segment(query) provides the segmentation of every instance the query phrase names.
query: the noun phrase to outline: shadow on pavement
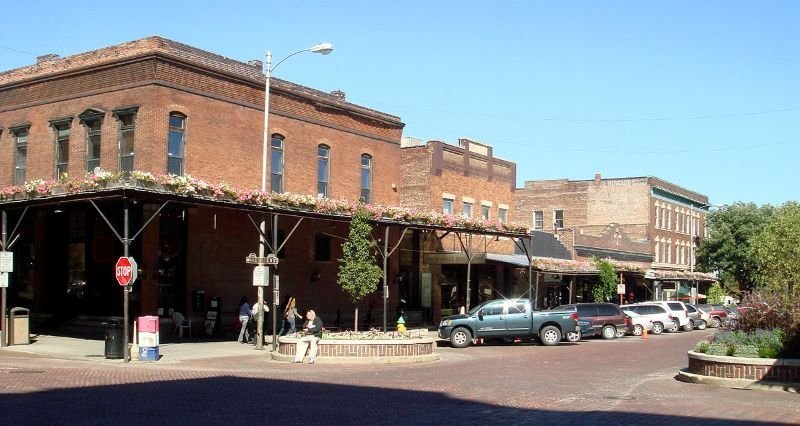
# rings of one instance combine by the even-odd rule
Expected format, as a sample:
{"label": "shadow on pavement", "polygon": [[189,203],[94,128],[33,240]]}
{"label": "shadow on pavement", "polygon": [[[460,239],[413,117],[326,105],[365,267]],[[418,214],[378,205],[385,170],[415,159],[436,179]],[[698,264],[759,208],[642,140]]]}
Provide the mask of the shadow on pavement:
{"label": "shadow on pavement", "polygon": [[[454,398],[443,393],[265,379],[224,376],[204,379],[180,380],[62,389],[28,393],[11,393],[12,388],[6,388],[0,398],[0,411],[4,418],[3,424],[136,424],[218,424],[224,421],[250,421],[254,424],[504,424],[558,423],[583,424],[680,424],[689,421],[706,426],[718,424],[730,425],[749,424],[754,422],[624,412],[572,411],[525,409],[493,405]],[[39,374],[45,371],[28,370],[16,374]]]}

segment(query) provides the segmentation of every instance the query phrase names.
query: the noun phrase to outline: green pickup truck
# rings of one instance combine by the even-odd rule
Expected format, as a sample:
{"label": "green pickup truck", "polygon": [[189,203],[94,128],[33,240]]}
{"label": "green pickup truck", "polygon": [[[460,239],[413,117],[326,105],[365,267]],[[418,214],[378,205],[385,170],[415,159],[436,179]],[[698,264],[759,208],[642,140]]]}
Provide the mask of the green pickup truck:
{"label": "green pickup truck", "polygon": [[464,315],[455,315],[444,318],[439,325],[439,338],[449,340],[452,346],[458,348],[463,348],[468,346],[474,338],[513,340],[518,337],[525,338],[537,337],[545,346],[557,345],[567,333],[580,332],[577,322],[577,313],[573,311],[553,311],[533,312],[529,299],[500,299],[487,301],[474,307]]}

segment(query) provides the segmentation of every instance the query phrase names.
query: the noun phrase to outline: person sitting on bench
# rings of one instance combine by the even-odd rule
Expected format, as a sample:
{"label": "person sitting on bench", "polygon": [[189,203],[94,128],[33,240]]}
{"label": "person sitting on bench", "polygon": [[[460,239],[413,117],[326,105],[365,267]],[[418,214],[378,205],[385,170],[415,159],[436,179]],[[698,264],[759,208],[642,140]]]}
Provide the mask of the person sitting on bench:
{"label": "person sitting on bench", "polygon": [[302,331],[303,335],[297,342],[295,360],[292,362],[297,363],[302,363],[310,343],[309,362],[310,364],[314,364],[317,353],[318,347],[317,343],[322,336],[323,330],[323,323],[321,319],[317,317],[314,310],[309,310],[306,315],[307,320],[303,325]]}

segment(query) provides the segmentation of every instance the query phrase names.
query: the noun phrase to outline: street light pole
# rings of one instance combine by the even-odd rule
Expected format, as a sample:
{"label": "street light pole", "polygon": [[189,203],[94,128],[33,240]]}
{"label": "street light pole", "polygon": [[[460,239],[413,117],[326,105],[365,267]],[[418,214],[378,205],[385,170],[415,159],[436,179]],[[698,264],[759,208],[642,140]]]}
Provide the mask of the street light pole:
{"label": "street light pole", "polygon": [[[321,43],[309,48],[297,51],[287,56],[277,63],[273,69],[272,64],[272,56],[271,51],[267,50],[265,58],[265,86],[264,117],[262,149],[261,192],[267,192],[267,170],[268,146],[270,142],[269,131],[269,120],[270,90],[272,71],[287,59],[300,53],[307,52],[318,53],[324,55],[331,53],[334,46],[330,43]],[[259,306],[257,322],[256,345],[256,349],[263,350],[264,295],[263,286],[258,286],[257,302]],[[272,312],[273,321],[272,346],[275,351],[275,338],[276,340],[275,324],[277,320],[277,304],[279,297],[277,286],[273,286],[274,301]],[[263,215],[260,224],[259,253],[258,257],[264,259],[266,242],[265,239],[266,225]],[[276,236],[273,236],[273,240],[276,241]],[[277,251],[277,247],[271,249]]]}

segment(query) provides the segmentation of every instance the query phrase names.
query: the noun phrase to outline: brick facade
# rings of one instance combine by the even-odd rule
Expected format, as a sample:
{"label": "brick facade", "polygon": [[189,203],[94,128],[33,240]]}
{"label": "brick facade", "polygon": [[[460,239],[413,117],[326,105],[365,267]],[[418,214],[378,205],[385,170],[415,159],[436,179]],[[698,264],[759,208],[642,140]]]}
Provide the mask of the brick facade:
{"label": "brick facade", "polygon": [[[656,259],[645,262],[654,266],[678,269],[689,269],[689,261],[679,262],[681,256],[675,257],[677,242],[684,241],[688,246],[690,238],[688,232],[678,232],[674,221],[669,228],[655,223],[655,209],[657,205],[674,216],[676,212],[692,213],[699,219],[698,234],[702,235],[703,221],[709,198],[657,178],[647,177],[604,179],[598,174],[593,180],[556,180],[526,181],[523,188],[516,189],[515,198],[515,213],[513,220],[534,225],[534,212],[542,211],[543,223],[542,230],[563,236],[572,232],[574,245],[619,252],[622,260],[629,260],[655,254],[657,241],[670,242],[672,251],[669,262]],[[563,211],[563,230],[555,230],[553,220],[556,210]],[[666,198],[658,198],[660,193],[664,193]]]}
{"label": "brick facade", "polygon": [[[214,183],[223,181],[241,188],[259,188],[261,179],[265,79],[260,68],[159,37],[151,37],[64,58],[50,58],[33,65],[0,73],[0,186],[13,184],[15,141],[10,129],[23,124],[29,129],[26,180],[55,178],[55,132],[49,122],[70,116],[69,175],[78,176],[87,172],[87,129],[78,116],[89,110],[102,119],[100,168],[113,172],[119,170],[119,121],[113,111],[135,107],[134,170],[166,173],[170,112],[186,116],[184,173]],[[346,102],[341,95],[333,95],[277,79],[271,79],[269,133],[284,137],[284,191],[317,196],[317,147],[323,144],[329,147],[329,197],[357,201],[361,195],[361,156],[366,154],[372,157],[371,203],[399,205],[401,178],[398,162],[403,125],[398,117]],[[205,309],[192,307],[192,290],[204,290],[207,298],[221,297],[225,313],[235,310],[241,295],[255,299],[250,266],[244,264],[244,256],[257,250],[257,232],[245,213],[219,209],[179,206],[172,213],[177,219],[167,223],[164,217],[154,219],[132,249],[142,271],[133,295],[143,314],[154,314],[157,307],[174,307],[198,322]],[[347,233],[347,224],[306,218],[287,242],[280,267],[282,295],[294,294],[303,310],[315,306],[328,323],[353,317],[353,305],[336,284],[340,246]],[[185,234],[175,238],[183,264],[177,300],[164,301],[162,274],[167,227],[179,227]],[[38,267],[32,274],[37,295],[57,299],[60,291],[45,289],[46,273]],[[326,233],[330,239],[330,260],[315,261],[315,237]],[[42,213],[36,216],[36,236],[28,241],[38,241],[54,219]],[[361,315],[371,312],[377,325],[381,306],[371,295],[364,300]],[[86,241],[87,257],[106,225],[98,221]],[[284,215],[279,222],[281,235],[289,235],[298,218]],[[36,243],[37,260],[66,255],[55,248],[44,254]],[[80,207],[66,213],[70,218],[88,211],[93,216],[92,207]],[[145,219],[155,212],[156,205],[146,204],[141,215]],[[109,292],[105,282],[89,282],[90,288]],[[390,276],[397,274],[397,253],[390,261]],[[49,311],[48,303],[36,301],[36,311]],[[118,214],[120,205],[108,206],[107,214]],[[391,306],[397,305],[397,290],[391,289]],[[117,255],[118,242],[111,241],[113,255]],[[116,310],[115,295],[108,310]],[[93,267],[101,270],[107,265],[96,263]],[[51,275],[60,282],[67,278]],[[400,238],[394,229],[391,238]]]}

